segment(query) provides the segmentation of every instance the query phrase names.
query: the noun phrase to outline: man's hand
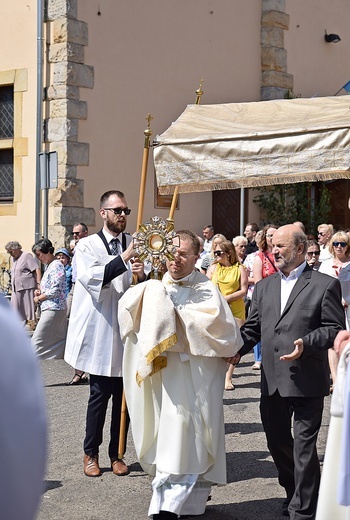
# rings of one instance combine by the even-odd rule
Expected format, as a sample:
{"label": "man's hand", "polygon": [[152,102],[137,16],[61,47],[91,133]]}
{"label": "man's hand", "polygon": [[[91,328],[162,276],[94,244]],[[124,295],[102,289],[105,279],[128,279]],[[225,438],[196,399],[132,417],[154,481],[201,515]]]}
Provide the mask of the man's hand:
{"label": "man's hand", "polygon": [[341,354],[345,347],[348,343],[350,340],[350,332],[346,330],[343,330],[338,333],[334,342],[334,349],[338,356],[340,357]]}
{"label": "man's hand", "polygon": [[136,275],[138,279],[138,281],[144,281],[146,277],[145,273],[144,272],[144,266],[143,262],[140,261],[138,257],[134,257],[136,258],[130,260],[132,273]]}
{"label": "man's hand", "polygon": [[127,248],[121,255],[121,256],[126,263],[132,258],[135,256],[136,252],[134,248],[134,241],[132,240]]}
{"label": "man's hand", "polygon": [[291,354],[285,355],[280,357],[280,360],[285,361],[292,361],[299,358],[302,354],[304,349],[303,340],[300,338],[294,341],[295,348],[294,350]]}
{"label": "man's hand", "polygon": [[239,353],[236,353],[235,356],[229,357],[224,358],[224,360],[231,364],[235,366],[236,365],[238,364],[241,358],[241,357]]}

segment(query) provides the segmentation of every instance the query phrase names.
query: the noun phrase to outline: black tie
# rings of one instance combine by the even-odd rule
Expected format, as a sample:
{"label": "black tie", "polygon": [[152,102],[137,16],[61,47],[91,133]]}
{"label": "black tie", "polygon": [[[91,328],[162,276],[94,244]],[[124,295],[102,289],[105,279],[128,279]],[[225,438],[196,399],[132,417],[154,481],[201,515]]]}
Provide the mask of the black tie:
{"label": "black tie", "polygon": [[119,254],[119,247],[118,249],[119,239],[117,238],[111,240],[109,246],[110,244],[110,250],[112,255],[114,255],[114,256]]}

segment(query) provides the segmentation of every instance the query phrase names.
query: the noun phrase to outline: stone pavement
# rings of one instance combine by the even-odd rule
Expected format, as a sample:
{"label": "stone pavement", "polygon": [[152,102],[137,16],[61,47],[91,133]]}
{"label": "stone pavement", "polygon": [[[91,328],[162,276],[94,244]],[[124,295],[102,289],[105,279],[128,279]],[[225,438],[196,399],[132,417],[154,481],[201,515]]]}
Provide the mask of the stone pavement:
{"label": "stone pavement", "polygon": [[[117,477],[110,471],[107,451],[108,435],[108,423],[105,429],[105,441],[101,447],[100,462],[103,473],[100,478],[84,477],[82,465],[83,453],[82,444],[84,436],[86,408],[89,390],[88,384],[71,387],[64,384],[72,378],[73,370],[62,360],[41,362],[45,387],[49,420],[49,456],[43,496],[37,520],[112,520],[137,519],[146,520],[151,494],[151,477],[144,473],[137,461],[130,432],[125,460],[132,470],[129,476]],[[277,481],[275,467],[267,449],[259,415],[259,388],[260,372],[251,371],[254,356],[250,353],[236,369],[233,380],[236,390],[224,392],[223,399],[225,415],[228,485],[212,488],[212,497],[203,516],[193,518],[202,518],[206,520],[282,520],[281,505],[284,494]],[[319,457],[323,458],[329,420],[330,397],[326,397],[324,418],[319,437]]]}

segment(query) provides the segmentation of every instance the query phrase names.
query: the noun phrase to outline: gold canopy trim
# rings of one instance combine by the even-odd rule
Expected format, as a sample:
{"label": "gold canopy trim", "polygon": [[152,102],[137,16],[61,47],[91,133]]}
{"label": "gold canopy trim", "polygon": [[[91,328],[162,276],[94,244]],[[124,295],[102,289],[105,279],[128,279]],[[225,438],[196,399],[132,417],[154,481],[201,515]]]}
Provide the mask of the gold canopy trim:
{"label": "gold canopy trim", "polygon": [[164,133],[157,137],[154,152],[154,160],[158,186],[161,194],[171,194],[177,185],[181,193],[264,186],[277,184],[350,178],[350,96],[285,100],[215,105],[189,105],[180,117]]}

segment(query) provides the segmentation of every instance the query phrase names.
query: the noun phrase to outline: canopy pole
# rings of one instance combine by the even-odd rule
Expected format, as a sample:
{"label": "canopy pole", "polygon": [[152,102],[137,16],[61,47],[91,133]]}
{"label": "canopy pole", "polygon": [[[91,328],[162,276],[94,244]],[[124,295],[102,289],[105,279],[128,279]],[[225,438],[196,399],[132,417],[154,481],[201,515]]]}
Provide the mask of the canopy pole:
{"label": "canopy pole", "polygon": [[145,139],[144,144],[141,174],[140,188],[139,197],[138,209],[136,229],[138,230],[142,222],[144,205],[145,193],[146,182],[148,166],[149,152],[150,144],[150,140],[152,133],[150,126],[151,121],[153,118],[150,113],[146,118],[147,122],[147,127],[144,131]]}
{"label": "canopy pole", "polygon": [[[137,220],[136,227],[138,231],[141,224],[142,224],[146,182],[147,176],[150,140],[152,133],[150,126],[152,118],[151,113],[146,117],[147,123],[147,127],[144,131],[145,138],[144,145],[142,162],[141,175],[139,198]],[[118,451],[118,459],[122,459],[125,453],[126,439],[127,406],[124,389],[123,391],[122,396],[120,425]],[[133,276],[133,284],[137,283],[137,277]]]}
{"label": "canopy pole", "polygon": [[204,80],[203,76],[200,80],[200,84],[198,89],[196,91],[196,99],[195,104],[198,105],[199,105],[201,101],[201,97],[203,94],[202,86],[204,81]]}
{"label": "canopy pole", "polygon": [[[174,214],[176,207],[178,195],[178,190],[179,190],[178,186],[175,186],[175,187],[172,199],[168,220],[173,221],[174,219]],[[196,99],[195,104],[199,106],[201,99],[201,97],[203,94],[202,86],[205,78],[201,77],[200,82],[199,88],[196,91]]]}
{"label": "canopy pole", "polygon": [[173,220],[174,214],[176,208],[178,193],[178,186],[175,186],[175,187],[172,199],[171,206],[168,219],[171,220]]}

